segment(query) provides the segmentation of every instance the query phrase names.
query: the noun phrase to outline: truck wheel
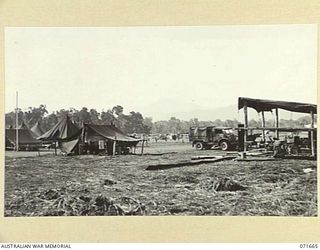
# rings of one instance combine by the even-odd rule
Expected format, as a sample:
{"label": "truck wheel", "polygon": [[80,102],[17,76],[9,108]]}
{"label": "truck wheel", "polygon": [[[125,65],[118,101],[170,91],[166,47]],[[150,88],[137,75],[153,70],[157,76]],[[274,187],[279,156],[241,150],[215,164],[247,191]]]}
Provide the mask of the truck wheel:
{"label": "truck wheel", "polygon": [[222,141],[221,143],[220,141],[220,146],[223,151],[225,151],[229,149],[230,147],[229,143],[227,142],[229,141]]}
{"label": "truck wheel", "polygon": [[199,142],[198,141],[195,145],[195,148],[198,150],[202,150],[204,147],[203,143]]}

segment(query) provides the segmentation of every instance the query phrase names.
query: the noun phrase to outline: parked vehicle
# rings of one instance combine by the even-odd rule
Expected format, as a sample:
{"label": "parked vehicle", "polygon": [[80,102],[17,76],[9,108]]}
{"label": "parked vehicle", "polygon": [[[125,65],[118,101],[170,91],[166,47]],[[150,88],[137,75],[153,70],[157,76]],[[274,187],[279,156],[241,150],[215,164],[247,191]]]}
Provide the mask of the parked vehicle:
{"label": "parked vehicle", "polygon": [[190,133],[189,137],[193,147],[194,147],[198,150],[206,149],[210,149],[213,147],[218,147],[225,151],[236,148],[238,142],[238,138],[233,129],[228,127],[221,127],[210,126],[206,127],[190,127]]}

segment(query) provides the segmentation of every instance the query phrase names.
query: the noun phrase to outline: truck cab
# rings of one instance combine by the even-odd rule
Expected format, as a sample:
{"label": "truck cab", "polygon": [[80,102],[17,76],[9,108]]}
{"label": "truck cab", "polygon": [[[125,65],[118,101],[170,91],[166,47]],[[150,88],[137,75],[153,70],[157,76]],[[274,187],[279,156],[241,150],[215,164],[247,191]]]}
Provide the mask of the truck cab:
{"label": "truck cab", "polygon": [[192,143],[192,146],[196,148],[197,150],[210,149],[214,147],[216,148],[218,147],[224,151],[229,150],[235,148],[238,143],[237,136],[232,128],[228,127],[222,127],[208,126],[206,127],[191,127],[189,136]]}

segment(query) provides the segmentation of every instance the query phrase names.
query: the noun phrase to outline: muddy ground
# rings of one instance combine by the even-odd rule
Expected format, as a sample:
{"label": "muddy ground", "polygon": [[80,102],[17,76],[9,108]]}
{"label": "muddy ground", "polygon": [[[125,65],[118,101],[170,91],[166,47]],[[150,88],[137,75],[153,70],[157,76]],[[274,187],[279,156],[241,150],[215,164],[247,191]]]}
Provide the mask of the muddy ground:
{"label": "muddy ground", "polygon": [[80,156],[54,156],[52,152],[40,153],[12,152],[6,152],[5,163],[5,216],[54,216],[127,215],[218,215],[235,216],[239,215],[282,216],[317,216],[317,174],[316,161],[300,160],[285,160],[241,162],[230,160],[221,162],[152,171],[145,170],[147,166],[160,163],[170,163],[189,159],[193,156],[202,155],[225,155],[224,151],[217,150],[196,151],[187,143],[159,142],[149,144],[144,150],[146,154],[167,153],[163,155],[122,155],[113,157],[109,156],[84,155]]}

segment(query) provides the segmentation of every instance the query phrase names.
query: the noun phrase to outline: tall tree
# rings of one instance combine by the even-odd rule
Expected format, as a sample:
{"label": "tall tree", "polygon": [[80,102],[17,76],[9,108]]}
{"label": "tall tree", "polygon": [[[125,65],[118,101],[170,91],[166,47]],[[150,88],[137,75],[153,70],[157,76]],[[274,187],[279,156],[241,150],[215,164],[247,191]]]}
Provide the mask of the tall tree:
{"label": "tall tree", "polygon": [[30,127],[31,127],[37,123],[37,122],[41,122],[46,114],[48,114],[48,112],[45,105],[40,105],[38,108],[34,107],[30,107],[29,106],[28,111],[24,112],[24,120],[26,124]]}
{"label": "tall tree", "polygon": [[103,111],[101,113],[101,117],[100,115],[101,121],[101,123],[106,125],[110,125],[111,124],[115,125],[117,124],[117,120],[114,116],[112,112],[112,110],[107,110],[107,112]]}
{"label": "tall tree", "polygon": [[122,115],[120,114],[124,114],[123,113],[124,108],[120,105],[117,105],[112,108],[112,113],[116,115],[117,116]]}
{"label": "tall tree", "polygon": [[90,109],[90,119],[93,124],[101,124],[100,115],[95,109]]}
{"label": "tall tree", "polygon": [[79,119],[80,123],[91,123],[91,117],[89,111],[88,113],[88,108],[84,107],[80,110],[79,115]]}

